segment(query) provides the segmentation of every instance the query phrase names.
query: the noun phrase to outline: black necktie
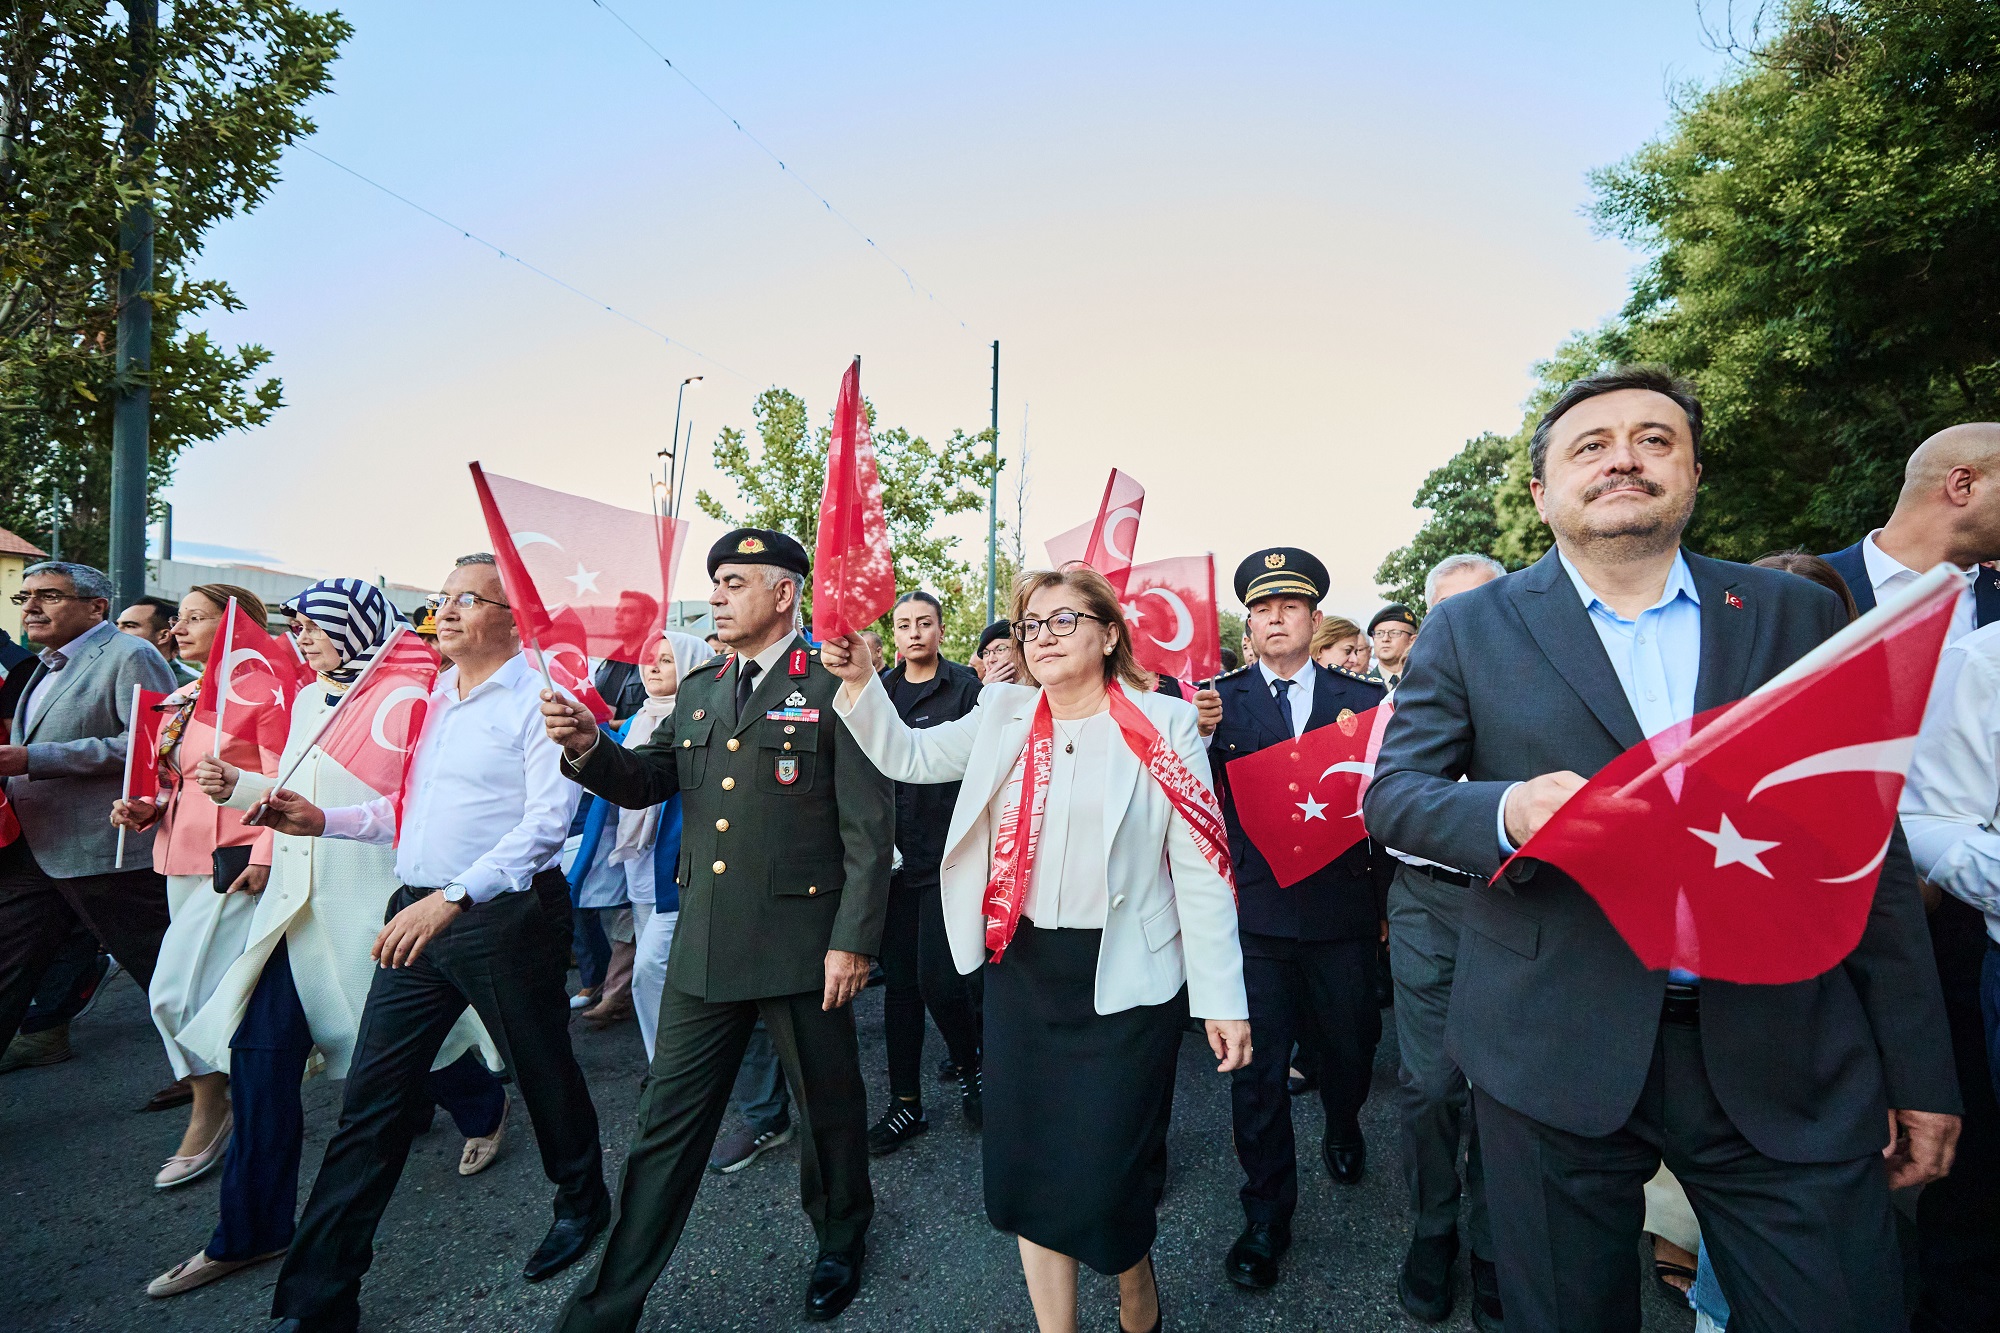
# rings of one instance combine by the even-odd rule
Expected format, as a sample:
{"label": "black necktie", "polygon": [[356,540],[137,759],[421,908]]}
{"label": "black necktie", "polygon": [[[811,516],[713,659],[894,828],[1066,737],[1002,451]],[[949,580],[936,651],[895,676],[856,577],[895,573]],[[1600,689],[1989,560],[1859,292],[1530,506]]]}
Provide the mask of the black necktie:
{"label": "black necktie", "polygon": [[1272,685],[1281,718],[1287,734],[1293,734],[1293,722],[1288,703],[1288,692],[1294,682],[1280,678],[1272,680]]}
{"label": "black necktie", "polygon": [[755,687],[755,681],[761,667],[753,660],[742,659],[739,669],[739,678],[736,688],[736,711],[740,722],[744,714],[751,695]]}

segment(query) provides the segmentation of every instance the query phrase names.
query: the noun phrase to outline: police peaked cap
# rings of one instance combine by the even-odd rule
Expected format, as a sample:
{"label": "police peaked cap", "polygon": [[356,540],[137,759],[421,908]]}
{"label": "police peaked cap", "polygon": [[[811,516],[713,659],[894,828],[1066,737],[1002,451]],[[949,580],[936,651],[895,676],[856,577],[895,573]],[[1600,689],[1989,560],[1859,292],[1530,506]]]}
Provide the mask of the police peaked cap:
{"label": "police peaked cap", "polygon": [[1258,600],[1276,596],[1293,596],[1303,598],[1316,607],[1325,596],[1329,582],[1327,567],[1317,558],[1300,548],[1278,547],[1254,552],[1239,565],[1234,576],[1234,586],[1237,597],[1246,607]]}
{"label": "police peaked cap", "polygon": [[759,564],[776,566],[804,579],[810,576],[810,562],[804,547],[792,537],[772,529],[740,528],[725,535],[711,547],[707,557],[707,571],[712,580],[718,567],[724,564]]}

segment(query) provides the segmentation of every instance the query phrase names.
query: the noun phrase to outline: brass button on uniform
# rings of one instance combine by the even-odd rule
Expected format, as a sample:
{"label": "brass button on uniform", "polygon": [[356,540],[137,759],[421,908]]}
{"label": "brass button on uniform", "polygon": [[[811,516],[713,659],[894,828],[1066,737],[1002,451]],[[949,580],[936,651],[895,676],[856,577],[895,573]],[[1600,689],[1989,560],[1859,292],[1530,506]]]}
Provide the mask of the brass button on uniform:
{"label": "brass button on uniform", "polygon": [[729,827],[729,821],[725,818],[718,818],[715,825],[717,831],[726,832]]}
{"label": "brass button on uniform", "polygon": [[719,875],[725,872],[726,868],[725,862],[721,860],[717,860],[712,863],[712,873]]}
{"label": "brass button on uniform", "polygon": [[740,747],[740,740],[733,737],[727,741],[727,749],[732,752],[737,751]]}
{"label": "brass button on uniform", "polygon": [[733,777],[724,777],[721,783],[722,789],[726,791],[734,789],[735,781]]}
{"label": "brass button on uniform", "polygon": [[683,748],[691,748],[692,743],[691,739],[683,739]]}
{"label": "brass button on uniform", "polygon": [[816,895],[817,891],[816,886],[809,886],[808,892],[809,896]]}
{"label": "brass button on uniform", "polygon": [[788,741],[783,743],[782,748],[787,751],[791,750],[793,747],[793,743]]}

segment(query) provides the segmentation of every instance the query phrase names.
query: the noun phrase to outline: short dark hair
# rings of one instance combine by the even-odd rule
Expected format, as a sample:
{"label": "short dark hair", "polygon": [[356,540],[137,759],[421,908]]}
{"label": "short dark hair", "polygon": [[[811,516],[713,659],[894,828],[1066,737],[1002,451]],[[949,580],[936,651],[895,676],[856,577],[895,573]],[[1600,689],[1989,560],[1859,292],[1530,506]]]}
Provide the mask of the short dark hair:
{"label": "short dark hair", "polygon": [[1687,416],[1695,465],[1700,465],[1703,430],[1702,409],[1693,384],[1662,364],[1641,363],[1621,366],[1568,383],[1538,421],[1530,442],[1531,476],[1538,481],[1545,480],[1545,462],[1550,433],[1556,421],[1579,404],[1591,398],[1625,390],[1641,390],[1659,393],[1675,402]]}
{"label": "short dark hair", "polygon": [[475,565],[480,565],[497,567],[497,558],[492,552],[476,552],[458,557],[454,562],[454,567],[459,568]]}
{"label": "short dark hair", "polygon": [[142,606],[149,608],[153,613],[157,625],[170,625],[178,618],[179,610],[178,606],[164,598],[152,595],[144,595],[134,599],[127,607]]}
{"label": "short dark hair", "polygon": [[1840,599],[1849,621],[1856,619],[1859,613],[1851,591],[1840,573],[1824,559],[1797,548],[1769,553],[1752,562],[1754,567],[1783,571],[1815,582],[1835,593]]}
{"label": "short dark hair", "polygon": [[936,596],[925,590],[919,589],[905,593],[899,597],[894,605],[898,607],[912,601],[921,601],[930,605],[942,620],[942,604]]}

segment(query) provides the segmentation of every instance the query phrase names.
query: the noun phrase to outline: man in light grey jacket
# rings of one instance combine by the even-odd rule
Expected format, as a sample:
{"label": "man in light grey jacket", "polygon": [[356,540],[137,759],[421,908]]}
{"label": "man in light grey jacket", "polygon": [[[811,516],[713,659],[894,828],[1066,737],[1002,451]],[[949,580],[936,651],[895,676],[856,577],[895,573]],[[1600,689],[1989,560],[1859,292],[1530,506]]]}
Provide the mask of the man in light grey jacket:
{"label": "man in light grey jacket", "polygon": [[122,872],[115,866],[116,832],[109,824],[110,807],[121,791],[134,684],[160,694],[175,688],[166,663],[149,643],[118,632],[108,619],[111,586],[102,571],[80,564],[48,562],[29,567],[14,602],[21,607],[24,635],[40,657],[15,708],[10,745],[0,745],[0,777],[23,834],[0,851],[0,1034],[16,1031],[41,976],[80,919],[143,987],[148,987],[169,918],[164,879],[152,870],[152,832],[128,835]]}

